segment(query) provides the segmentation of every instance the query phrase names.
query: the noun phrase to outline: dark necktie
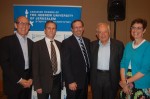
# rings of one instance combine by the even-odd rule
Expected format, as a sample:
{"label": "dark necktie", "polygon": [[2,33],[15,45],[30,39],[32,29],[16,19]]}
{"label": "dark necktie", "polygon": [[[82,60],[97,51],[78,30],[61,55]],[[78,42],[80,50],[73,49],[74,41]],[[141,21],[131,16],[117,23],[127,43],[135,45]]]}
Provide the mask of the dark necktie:
{"label": "dark necktie", "polygon": [[86,48],[83,43],[81,38],[79,39],[81,47],[81,48],[84,58],[86,65],[86,71],[89,71],[89,60]]}
{"label": "dark necktie", "polygon": [[55,74],[57,71],[57,60],[55,48],[53,44],[53,41],[49,41],[51,42],[51,59],[53,72]]}

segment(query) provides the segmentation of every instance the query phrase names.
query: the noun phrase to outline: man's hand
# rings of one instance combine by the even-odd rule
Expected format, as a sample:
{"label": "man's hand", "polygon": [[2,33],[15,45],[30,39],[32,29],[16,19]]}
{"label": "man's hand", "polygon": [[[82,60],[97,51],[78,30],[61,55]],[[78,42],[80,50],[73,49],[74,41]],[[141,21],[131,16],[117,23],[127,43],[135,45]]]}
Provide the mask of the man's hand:
{"label": "man's hand", "polygon": [[76,91],[77,90],[77,86],[76,82],[72,82],[74,83],[69,84],[69,89],[73,91]]}
{"label": "man's hand", "polygon": [[42,88],[38,89],[35,91],[39,94],[42,94],[42,89],[40,89]]}
{"label": "man's hand", "polygon": [[33,81],[34,80],[30,79],[28,81],[28,86],[30,87],[32,85]]}
{"label": "man's hand", "polygon": [[28,81],[24,79],[21,79],[19,82],[19,84],[23,86],[24,88],[28,88]]}
{"label": "man's hand", "polygon": [[32,84],[32,79],[27,80],[23,79],[22,78],[19,82],[19,84],[20,84],[25,88],[30,88],[30,87]]}

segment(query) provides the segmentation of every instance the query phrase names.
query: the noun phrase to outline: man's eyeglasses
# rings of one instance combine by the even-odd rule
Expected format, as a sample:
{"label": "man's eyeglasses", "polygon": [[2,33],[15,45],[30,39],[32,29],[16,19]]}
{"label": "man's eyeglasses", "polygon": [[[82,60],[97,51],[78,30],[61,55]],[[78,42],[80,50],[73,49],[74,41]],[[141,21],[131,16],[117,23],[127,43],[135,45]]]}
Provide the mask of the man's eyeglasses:
{"label": "man's eyeglasses", "polygon": [[16,24],[18,24],[22,26],[25,26],[23,25],[28,26],[30,25],[30,23],[20,22],[16,22]]}
{"label": "man's eyeglasses", "polygon": [[143,27],[131,27],[131,30],[143,30]]}

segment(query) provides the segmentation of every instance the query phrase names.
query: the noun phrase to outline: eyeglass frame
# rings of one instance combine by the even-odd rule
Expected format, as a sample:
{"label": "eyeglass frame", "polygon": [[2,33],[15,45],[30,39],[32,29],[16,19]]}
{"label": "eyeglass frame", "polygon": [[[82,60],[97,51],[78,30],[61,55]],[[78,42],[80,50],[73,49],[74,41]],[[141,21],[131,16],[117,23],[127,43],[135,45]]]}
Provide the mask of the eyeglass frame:
{"label": "eyeglass frame", "polygon": [[143,27],[132,27],[134,26],[130,27],[131,30],[143,30]]}
{"label": "eyeglass frame", "polygon": [[23,25],[28,26],[32,24],[25,22],[16,22],[16,24],[22,25],[23,27]]}

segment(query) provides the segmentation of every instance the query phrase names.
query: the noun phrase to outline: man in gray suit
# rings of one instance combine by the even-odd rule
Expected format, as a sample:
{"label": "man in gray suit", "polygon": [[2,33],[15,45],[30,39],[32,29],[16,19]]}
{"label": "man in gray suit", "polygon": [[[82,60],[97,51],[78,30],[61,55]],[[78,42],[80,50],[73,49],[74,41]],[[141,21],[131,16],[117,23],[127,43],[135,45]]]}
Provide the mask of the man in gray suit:
{"label": "man in gray suit", "polygon": [[91,59],[92,63],[91,68],[91,83],[93,95],[93,99],[115,99],[119,86],[120,72],[120,63],[123,53],[124,46],[123,43],[117,40],[110,38],[110,28],[108,24],[104,23],[99,23],[97,26],[96,30],[96,34],[99,40],[93,41],[91,45],[91,54],[92,58]]}
{"label": "man in gray suit", "polygon": [[[45,23],[45,27],[44,31],[46,35],[47,36],[43,39],[39,41],[35,42],[34,46],[33,47],[33,67],[33,80],[34,88],[37,93],[38,97],[38,99],[48,99],[49,95],[51,96],[51,99],[61,99],[61,67],[60,48],[61,44],[59,41],[55,40],[54,39],[54,38],[56,34],[56,27],[57,29],[56,23],[55,23],[52,21],[48,21]],[[52,54],[54,54],[53,50],[55,50],[55,55]],[[55,59],[53,59],[54,55],[55,57]],[[55,60],[55,63],[54,61]]]}

